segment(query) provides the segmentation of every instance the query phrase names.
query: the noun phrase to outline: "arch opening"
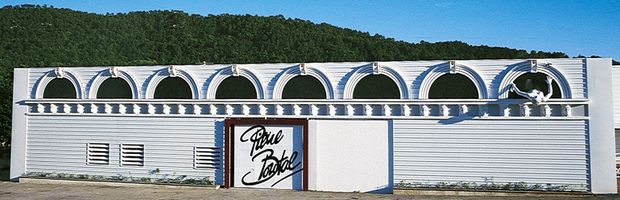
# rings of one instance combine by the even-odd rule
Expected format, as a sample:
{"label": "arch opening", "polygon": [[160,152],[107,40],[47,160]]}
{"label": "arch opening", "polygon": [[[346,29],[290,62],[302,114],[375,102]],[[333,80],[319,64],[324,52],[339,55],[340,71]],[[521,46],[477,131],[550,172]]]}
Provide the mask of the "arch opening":
{"label": "arch opening", "polygon": [[[534,89],[541,91],[547,94],[549,90],[548,85],[545,81],[547,76],[546,74],[542,73],[534,73],[528,72],[517,77],[513,82],[518,88],[522,91],[528,92]],[[558,84],[557,80],[554,79],[552,85],[553,89],[553,93],[551,98],[562,98],[562,92]],[[514,92],[510,91],[508,95],[508,99],[525,99],[525,97],[518,95]]]}
{"label": "arch opening", "polygon": [[68,79],[66,78],[54,78],[46,85],[43,94],[43,98],[48,98],[69,99],[76,99],[77,95],[75,87],[72,82]]}
{"label": "arch opening", "polygon": [[460,74],[443,74],[433,82],[430,88],[428,96],[429,99],[479,99],[479,92],[474,82],[470,79],[464,75]]}
{"label": "arch opening", "polygon": [[401,97],[399,88],[397,84],[389,77],[385,75],[380,74],[378,75],[368,75],[361,79],[355,86],[353,93],[353,98],[356,99],[400,99]]}
{"label": "arch opening", "polygon": [[154,99],[192,99],[193,95],[192,96],[192,91],[189,84],[183,79],[179,77],[167,77],[162,80],[158,83],[154,93]]}
{"label": "arch opening", "polygon": [[257,94],[256,90],[254,86],[250,80],[242,76],[231,76],[226,78],[218,85],[215,96],[216,99],[257,99]]}
{"label": "arch opening", "polygon": [[132,91],[131,87],[128,82],[121,78],[107,78],[106,80],[102,82],[97,91],[97,95],[96,98],[99,99],[132,99]]}
{"label": "arch opening", "polygon": [[298,75],[289,80],[284,87],[282,94],[282,99],[325,99],[327,98],[325,89],[322,83],[316,78],[312,76],[300,76]]}

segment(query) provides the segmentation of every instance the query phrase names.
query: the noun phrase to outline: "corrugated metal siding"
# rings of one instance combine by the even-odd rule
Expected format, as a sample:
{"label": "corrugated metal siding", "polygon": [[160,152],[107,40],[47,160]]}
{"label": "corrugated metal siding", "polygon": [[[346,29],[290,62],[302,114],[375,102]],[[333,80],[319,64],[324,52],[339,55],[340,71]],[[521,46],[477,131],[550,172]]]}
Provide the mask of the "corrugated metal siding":
{"label": "corrugated metal siding", "polygon": [[616,128],[620,128],[620,66],[613,66],[612,69],[612,80],[613,100],[614,121],[614,127]]}
{"label": "corrugated metal siding", "polygon": [[620,129],[615,129],[615,139],[616,143],[615,141],[616,147],[616,162],[619,163],[620,163]]}
{"label": "corrugated metal siding", "polygon": [[[82,116],[78,117],[64,116],[28,116],[28,125],[26,166],[27,172],[47,172],[112,176],[120,175],[138,177],[154,177],[154,175],[149,175],[149,171],[160,168],[160,175],[186,175],[190,177],[201,177],[210,176],[212,181],[216,174],[216,169],[194,169],[194,147],[223,147],[223,133],[222,126],[212,118],[188,118],[132,117],[94,117]],[[144,144],[144,166],[119,166],[119,144]],[[110,143],[110,165],[86,165],[86,146],[88,142],[99,143]],[[221,167],[217,173],[221,176]]]}
{"label": "corrugated metal siding", "polygon": [[497,183],[504,183],[525,182],[531,184],[552,184],[565,185],[577,190],[587,190],[588,180],[588,169],[586,135],[586,121],[548,120],[543,121],[525,120],[467,120],[453,124],[442,124],[438,121],[432,120],[393,120],[394,161],[394,177],[395,183],[403,182],[408,183],[435,184],[441,182],[474,182],[480,184],[492,182]]}

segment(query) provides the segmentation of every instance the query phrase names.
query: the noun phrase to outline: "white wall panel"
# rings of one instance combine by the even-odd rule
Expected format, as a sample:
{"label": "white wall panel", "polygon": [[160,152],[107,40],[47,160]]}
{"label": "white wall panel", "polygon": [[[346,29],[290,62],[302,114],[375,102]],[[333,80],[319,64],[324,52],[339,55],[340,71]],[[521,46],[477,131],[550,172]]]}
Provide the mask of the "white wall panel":
{"label": "white wall panel", "polygon": [[474,182],[478,184],[493,182],[497,184],[524,182],[531,184],[550,184],[565,185],[576,190],[588,190],[588,164],[586,152],[586,121],[567,121],[547,120],[543,121],[527,120],[468,120],[451,124],[443,124],[439,121],[433,120],[394,120],[393,124],[394,152],[394,178],[396,183],[436,184],[440,182]]}
{"label": "white wall panel", "polygon": [[[221,171],[213,169],[194,169],[194,146],[223,147],[222,124],[211,118],[133,117],[99,117],[43,116],[28,116],[28,122],[26,172],[47,172],[114,176],[118,175],[140,177],[156,177],[148,174],[150,170],[160,169],[160,175],[168,174],[183,175],[202,178],[208,176],[213,180],[218,175],[218,183],[221,179]],[[141,167],[119,166],[119,144],[143,144],[145,165]],[[88,142],[95,143],[110,143],[110,165],[86,165],[86,146]]]}

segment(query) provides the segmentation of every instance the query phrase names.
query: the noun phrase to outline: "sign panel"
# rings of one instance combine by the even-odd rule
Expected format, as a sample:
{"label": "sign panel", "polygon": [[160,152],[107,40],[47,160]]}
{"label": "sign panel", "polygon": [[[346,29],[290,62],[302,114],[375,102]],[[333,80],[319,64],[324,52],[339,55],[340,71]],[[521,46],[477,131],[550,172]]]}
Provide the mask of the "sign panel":
{"label": "sign panel", "polygon": [[237,124],[233,126],[232,142],[233,148],[233,183],[234,187],[274,188],[281,189],[293,189],[302,190],[303,168],[303,125],[297,125],[259,124]]}

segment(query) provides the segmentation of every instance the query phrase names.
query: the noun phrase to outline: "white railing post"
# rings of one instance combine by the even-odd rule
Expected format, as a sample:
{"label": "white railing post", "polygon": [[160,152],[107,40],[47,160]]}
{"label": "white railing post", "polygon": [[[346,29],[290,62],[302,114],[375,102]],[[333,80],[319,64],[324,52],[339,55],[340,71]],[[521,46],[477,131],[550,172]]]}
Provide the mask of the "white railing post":
{"label": "white railing post", "polygon": [[228,104],[224,107],[226,107],[226,114],[230,116],[234,114],[234,107]]}
{"label": "white railing post", "polygon": [[195,104],[194,106],[193,104],[193,114],[196,115],[200,115],[202,112],[202,108],[199,104]]}
{"label": "white railing post", "polygon": [[386,105],[383,106],[383,109],[384,115],[388,117],[392,115],[391,109],[392,110],[390,106],[386,104]]}
{"label": "white railing post", "polygon": [[213,104],[210,105],[210,110],[209,110],[211,115],[214,116],[216,116],[218,111],[217,106]]}
{"label": "white railing post", "polygon": [[276,113],[279,117],[280,116],[284,115],[284,108],[279,104],[277,104],[276,107]]}
{"label": "white railing post", "polygon": [[300,116],[302,111],[302,109],[298,104],[294,104],[293,107],[293,111],[295,116]]}
{"label": "white railing post", "polygon": [[245,104],[243,104],[242,107],[242,111],[245,116],[251,115],[250,114],[250,107]]}
{"label": "white railing post", "polygon": [[63,104],[63,113],[71,113],[71,106],[68,104]]}
{"label": "white railing post", "polygon": [[551,117],[552,113],[552,111],[551,107],[547,104],[546,103],[543,107],[544,112],[544,116],[548,118]]}
{"label": "white railing post", "polygon": [[119,113],[124,115],[125,113],[126,115],[126,111],[127,109],[125,105],[121,103],[120,105],[119,103]]}
{"label": "white railing post", "polygon": [[335,116],[336,114],[336,107],[333,105],[329,105],[329,115],[331,116]]}
{"label": "white railing post", "polygon": [[525,117],[530,117],[531,113],[531,109],[529,105],[525,104],[523,104],[522,107],[521,111],[521,115]]}
{"label": "white railing post", "polygon": [[260,106],[259,104],[259,114],[262,116],[266,116],[267,114],[267,107],[261,104]]}
{"label": "white railing post", "polygon": [[105,104],[104,105],[104,112],[107,114],[111,114],[112,112],[112,106],[107,103]]}
{"label": "white railing post", "polygon": [[448,117],[450,113],[450,109],[447,105],[443,104],[445,105],[441,105],[441,110],[440,108],[441,114],[444,117]]}
{"label": "white railing post", "polygon": [[77,104],[77,108],[76,109],[79,114],[83,114],[85,109],[84,107],[85,106],[81,104]]}
{"label": "white railing post", "polygon": [[313,105],[315,104],[311,105],[311,112],[312,116],[318,116],[319,112],[319,108],[315,105]]}
{"label": "white railing post", "polygon": [[406,104],[405,103],[402,107],[402,111],[404,116],[411,116],[411,108]]}
{"label": "white railing post", "polygon": [[50,112],[55,114],[56,113],[58,112],[58,106],[52,103],[51,105],[50,103]]}
{"label": "white railing post", "polygon": [[178,104],[178,114],[182,115],[186,113],[186,107],[182,104]]}
{"label": "white railing post", "polygon": [[421,112],[420,115],[425,117],[429,117],[430,115],[430,108],[426,105],[422,105],[420,111]]}
{"label": "white railing post", "polygon": [[45,112],[45,108],[44,104],[37,104],[37,113],[43,113]]}
{"label": "white railing post", "polygon": [[372,116],[373,108],[368,104],[366,104],[364,108],[365,115],[369,117]]}
{"label": "white railing post", "polygon": [[568,104],[564,106],[562,112],[563,112],[563,116],[568,117],[572,117],[572,109],[571,105]]}
{"label": "white railing post", "polygon": [[167,115],[171,113],[171,109],[169,105],[168,104],[164,104],[163,103],[162,112]]}
{"label": "white railing post", "polygon": [[132,113],[135,114],[140,114],[141,112],[141,108],[139,104],[133,104],[132,107]]}
{"label": "white railing post", "polygon": [[463,104],[464,105],[460,105],[459,108],[459,116],[464,116],[468,115],[469,109],[469,107],[467,105]]}
{"label": "white railing post", "polygon": [[156,110],[155,106],[151,104],[148,104],[148,114],[152,114],[151,115],[155,114]]}
{"label": "white railing post", "polygon": [[346,109],[347,107],[347,115],[351,117],[352,116],[354,116],[355,110],[355,109],[351,104],[347,104]]}

